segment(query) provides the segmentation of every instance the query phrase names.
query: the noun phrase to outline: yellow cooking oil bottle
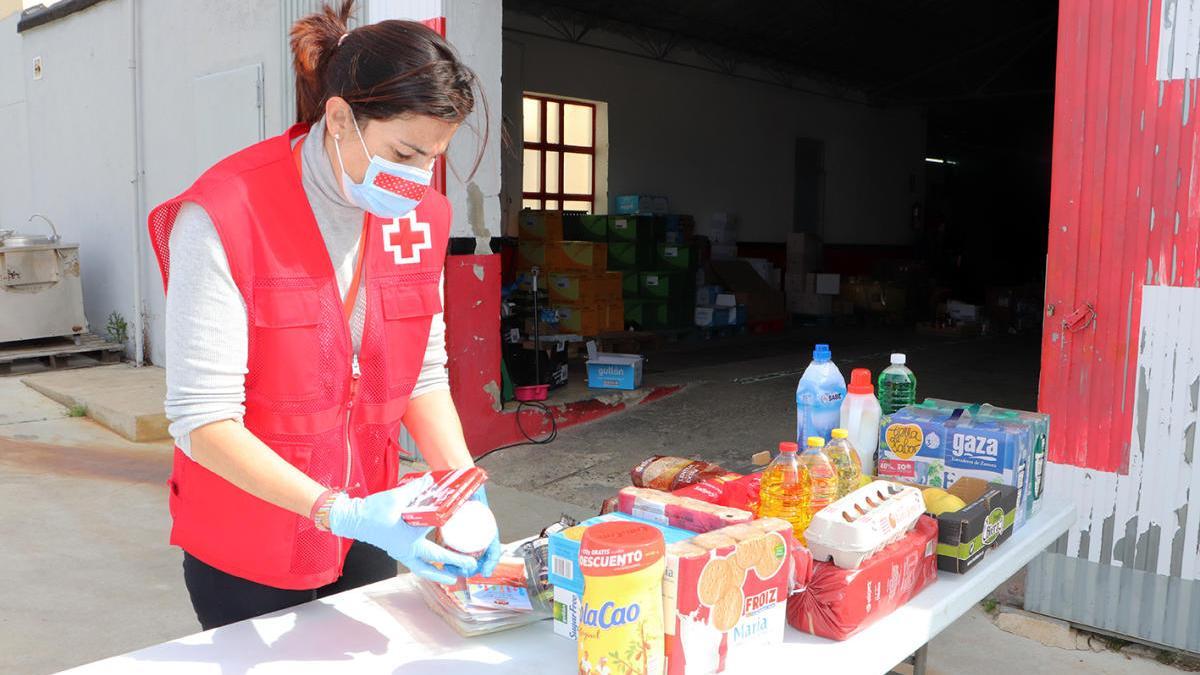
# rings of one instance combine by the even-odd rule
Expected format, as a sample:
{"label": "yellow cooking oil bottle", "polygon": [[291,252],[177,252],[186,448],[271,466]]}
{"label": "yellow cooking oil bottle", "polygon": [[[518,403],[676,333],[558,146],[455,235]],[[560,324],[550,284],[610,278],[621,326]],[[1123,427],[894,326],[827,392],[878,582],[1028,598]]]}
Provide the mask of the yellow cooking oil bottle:
{"label": "yellow cooking oil bottle", "polygon": [[780,442],[779,453],[765,469],[760,480],[759,504],[758,515],[763,518],[774,517],[783,519],[791,523],[796,537],[801,538],[806,522],[803,515],[807,504],[810,480],[805,466],[800,462],[797,443],[792,442]]}
{"label": "yellow cooking oil bottle", "polygon": [[799,462],[806,470],[808,481],[807,499],[802,510],[800,529],[796,536],[802,544],[807,544],[803,534],[815,514],[836,500],[838,487],[837,474],[833,464],[824,452],[825,440],[816,436],[807,438],[807,447],[799,456]]}
{"label": "yellow cooking oil bottle", "polygon": [[584,579],[583,603],[578,634],[578,672],[582,675],[662,675],[665,667],[663,601],[663,577],[665,570],[665,546],[662,532],[649,524],[621,521],[595,524],[584,531],[580,548],[580,566]]}
{"label": "yellow cooking oil bottle", "polygon": [[861,486],[862,470],[861,460],[850,440],[848,430],[840,428],[836,428],[831,431],[831,440],[824,448],[824,452],[833,464],[837,475],[837,491],[836,498],[841,498]]}

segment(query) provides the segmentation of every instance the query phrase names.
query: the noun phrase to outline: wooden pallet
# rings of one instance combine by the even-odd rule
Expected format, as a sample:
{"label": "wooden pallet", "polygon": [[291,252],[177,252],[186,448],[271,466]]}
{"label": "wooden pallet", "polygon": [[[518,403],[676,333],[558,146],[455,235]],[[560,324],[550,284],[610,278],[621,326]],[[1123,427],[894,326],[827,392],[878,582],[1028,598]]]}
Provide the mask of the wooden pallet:
{"label": "wooden pallet", "polygon": [[42,370],[86,367],[104,363],[118,363],[124,351],[124,345],[109,342],[94,334],[88,333],[73,337],[60,337],[4,343],[0,343],[0,375],[18,372],[37,372]]}

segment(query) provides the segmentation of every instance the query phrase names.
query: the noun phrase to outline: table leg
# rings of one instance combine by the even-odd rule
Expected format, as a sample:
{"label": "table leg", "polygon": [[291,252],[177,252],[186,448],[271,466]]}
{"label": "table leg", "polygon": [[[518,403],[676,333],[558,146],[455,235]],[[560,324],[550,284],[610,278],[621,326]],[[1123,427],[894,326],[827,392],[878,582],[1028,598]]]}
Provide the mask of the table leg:
{"label": "table leg", "polygon": [[924,645],[913,654],[912,658],[913,670],[912,668],[913,675],[925,675],[926,671],[927,660],[928,654],[927,655],[928,644]]}
{"label": "table leg", "polygon": [[[902,663],[912,665],[911,671],[912,675],[926,675],[927,653],[928,643],[915,652]],[[886,675],[900,675],[895,671],[891,671]]]}

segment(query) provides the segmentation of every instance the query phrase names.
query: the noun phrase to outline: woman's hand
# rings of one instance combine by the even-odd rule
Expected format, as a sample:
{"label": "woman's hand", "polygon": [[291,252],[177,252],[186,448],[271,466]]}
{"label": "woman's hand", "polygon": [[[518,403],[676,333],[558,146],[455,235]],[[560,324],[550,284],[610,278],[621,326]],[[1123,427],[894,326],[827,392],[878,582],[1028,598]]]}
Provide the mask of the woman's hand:
{"label": "woman's hand", "polygon": [[[427,476],[399,487],[360,498],[339,494],[329,510],[329,523],[332,534],[365,542],[381,548],[415,574],[442,584],[454,584],[458,578],[473,575],[478,563],[474,558],[448,550],[426,538],[432,528],[411,526],[402,520],[401,515],[417,496],[433,483]],[[441,570],[432,563],[442,563]]]}

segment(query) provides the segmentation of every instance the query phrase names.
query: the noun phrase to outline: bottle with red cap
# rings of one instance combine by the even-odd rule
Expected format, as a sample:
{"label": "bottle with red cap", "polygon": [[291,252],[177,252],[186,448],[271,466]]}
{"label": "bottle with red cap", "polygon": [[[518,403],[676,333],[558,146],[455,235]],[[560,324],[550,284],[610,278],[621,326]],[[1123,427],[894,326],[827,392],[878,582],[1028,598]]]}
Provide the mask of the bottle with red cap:
{"label": "bottle with red cap", "polygon": [[857,451],[861,460],[863,474],[875,475],[875,456],[878,443],[881,417],[881,406],[875,395],[870,370],[862,368],[852,370],[850,383],[847,388],[848,393],[841,407],[840,416],[840,427],[847,430],[850,442]]}
{"label": "bottle with red cap", "polygon": [[807,470],[798,457],[798,445],[793,442],[783,442],[779,444],[779,453],[763,472],[760,481],[759,504],[758,513],[759,517],[774,517],[783,519],[792,524],[795,535],[799,538],[803,534],[811,484]]}

